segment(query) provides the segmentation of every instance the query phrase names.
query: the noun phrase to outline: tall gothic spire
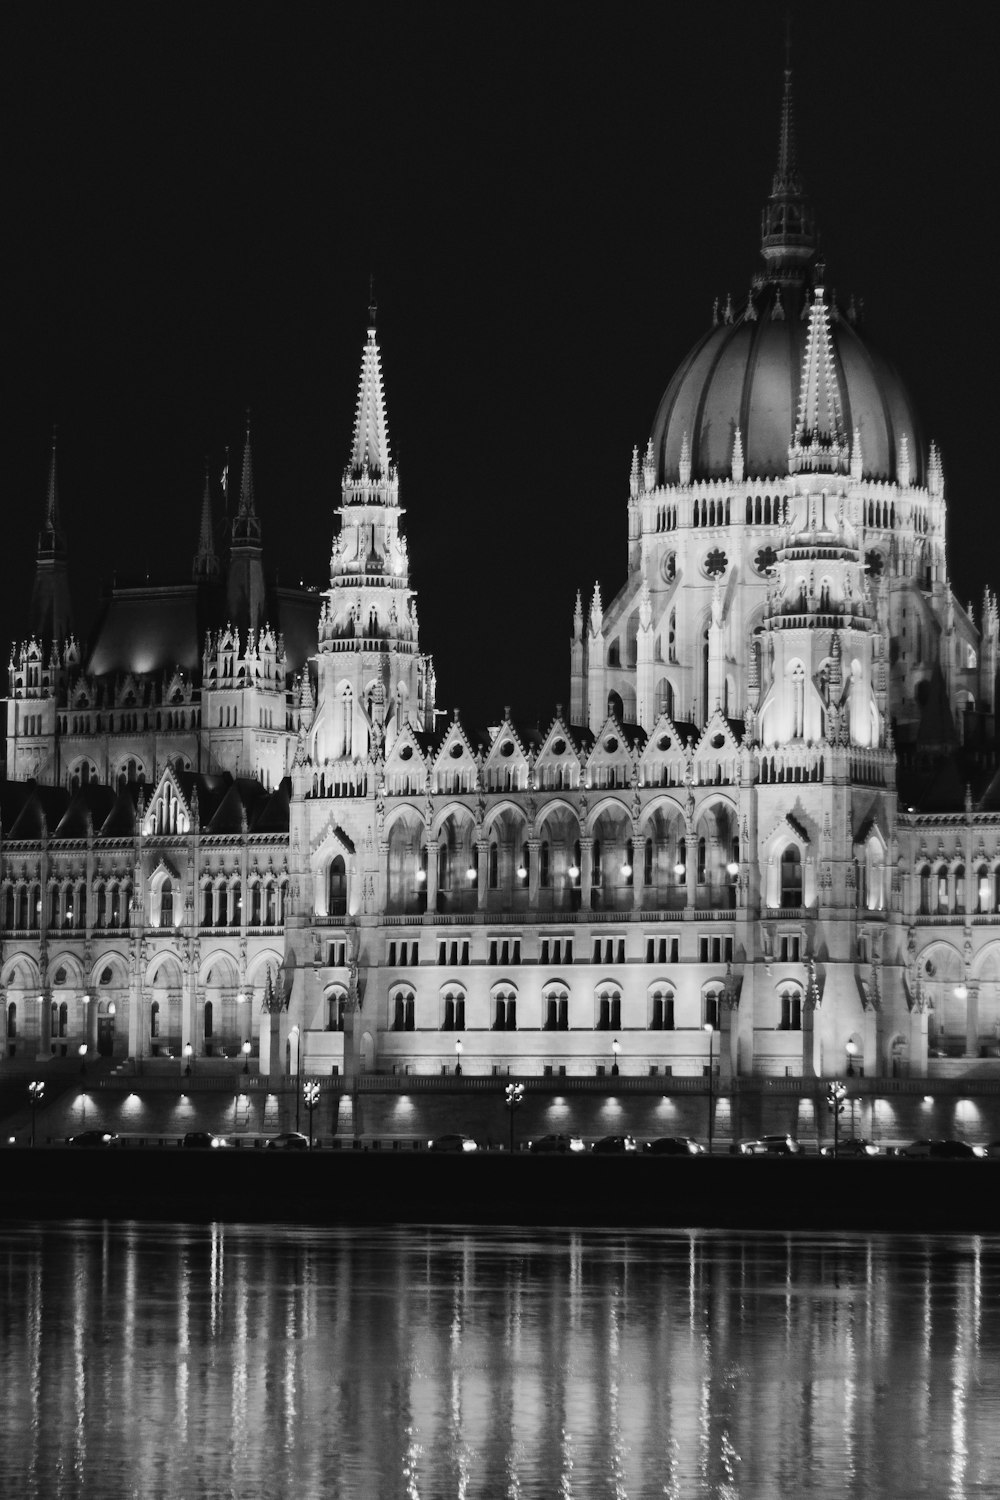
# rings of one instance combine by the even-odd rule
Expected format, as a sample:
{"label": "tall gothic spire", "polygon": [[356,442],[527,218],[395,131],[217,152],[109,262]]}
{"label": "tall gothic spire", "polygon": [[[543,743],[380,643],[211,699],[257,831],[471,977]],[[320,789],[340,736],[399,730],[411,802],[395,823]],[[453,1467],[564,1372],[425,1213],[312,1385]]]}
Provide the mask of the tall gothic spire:
{"label": "tall gothic spire", "polygon": [[369,307],[367,340],[364,346],[349,468],[356,477],[366,471],[373,477],[386,479],[389,473],[390,456],[379,346],[376,341],[376,308],[373,302]]}
{"label": "tall gothic spire", "polygon": [[847,472],[850,450],[843,422],[828,309],[822,286],[816,286],[809,312],[809,325],[804,356],[795,429],[789,452],[789,464],[792,472],[803,470]]}
{"label": "tall gothic spire", "polygon": [[232,539],[234,543],[254,543],[259,544],[261,536],[260,522],[255,510],[250,428],[250,414],[248,410],[246,418],[245,439],[238,510],[233,525]]}
{"label": "tall gothic spire", "polygon": [[53,428],[48,477],[42,522],[38,537],[35,572],[29,614],[29,626],[32,634],[40,640],[54,641],[67,639],[71,628],[71,607],[69,593],[66,545],[59,512],[57,478],[56,432]]}
{"label": "tall gothic spire", "polygon": [[777,164],[773,179],[771,194],[762,216],[762,255],[770,270],[788,272],[800,267],[811,259],[816,249],[815,225],[811,209],[806,199],[798,168],[790,57],[790,44],[786,44],[786,60]]}
{"label": "tall gothic spire", "polygon": [[194,581],[216,577],[219,571],[219,561],[215,551],[213,533],[209,465],[206,458],[204,487],[198,548],[193,561],[192,574]]}

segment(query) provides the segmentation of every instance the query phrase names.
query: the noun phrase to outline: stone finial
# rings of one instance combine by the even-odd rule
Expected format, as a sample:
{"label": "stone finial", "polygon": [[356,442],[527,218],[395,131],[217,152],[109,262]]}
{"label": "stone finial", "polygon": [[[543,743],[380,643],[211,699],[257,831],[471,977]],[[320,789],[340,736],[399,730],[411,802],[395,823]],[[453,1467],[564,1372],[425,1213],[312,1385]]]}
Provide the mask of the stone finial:
{"label": "stone finial", "polygon": [[911,481],[911,466],[908,434],[904,432],[900,438],[897,460],[897,479],[901,488],[909,488]]}
{"label": "stone finial", "polygon": [[638,446],[634,444],[632,452],[632,458],[629,485],[630,495],[633,499],[636,498],[639,492],[639,465]]}
{"label": "stone finial", "polygon": [[655,456],[652,435],[647,442],[643,463],[643,481],[644,487],[647,492],[651,491],[655,488],[656,470]]}
{"label": "stone finial", "polygon": [[855,425],[853,433],[850,462],[850,473],[852,481],[859,482],[862,478],[862,458],[860,429]]}
{"label": "stone finial", "polygon": [[744,456],[741,429],[737,425],[735,432],[732,455],[732,477],[734,484],[741,485],[744,479]]}
{"label": "stone finial", "polygon": [[595,582],[590,611],[591,633],[596,636],[600,634],[603,621],[603,610],[599,582]]}
{"label": "stone finial", "polygon": [[686,429],[682,436],[679,464],[679,481],[682,486],[690,486],[692,466],[690,443]]}

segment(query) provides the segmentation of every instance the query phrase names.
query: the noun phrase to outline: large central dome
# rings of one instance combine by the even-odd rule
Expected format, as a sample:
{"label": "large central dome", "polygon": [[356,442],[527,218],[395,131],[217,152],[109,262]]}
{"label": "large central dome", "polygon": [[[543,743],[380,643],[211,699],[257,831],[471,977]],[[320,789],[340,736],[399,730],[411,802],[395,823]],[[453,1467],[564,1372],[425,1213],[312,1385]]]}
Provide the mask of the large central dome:
{"label": "large central dome", "polygon": [[[659,483],[679,482],[682,445],[689,444],[692,480],[716,480],[730,475],[736,429],[741,432],[746,478],[770,478],[788,473],[788,452],[795,425],[808,323],[805,313],[817,275],[815,229],[796,166],[790,71],[786,71],[778,165],[762,225],[763,267],[744,306],[734,311],[729,303],[675,373],[660,403],[651,432]],[[848,443],[859,433],[863,476],[874,479],[895,479],[901,439],[907,437],[912,483],[925,483],[926,457],[911,397],[893,367],[861,339],[852,307],[845,313],[831,304],[831,330],[843,422]]]}

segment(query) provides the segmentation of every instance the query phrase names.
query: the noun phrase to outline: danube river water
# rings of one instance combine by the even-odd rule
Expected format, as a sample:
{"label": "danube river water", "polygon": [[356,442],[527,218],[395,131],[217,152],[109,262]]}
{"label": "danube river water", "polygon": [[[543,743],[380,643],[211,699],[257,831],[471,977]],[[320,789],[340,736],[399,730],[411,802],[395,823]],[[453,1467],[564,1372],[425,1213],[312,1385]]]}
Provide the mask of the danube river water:
{"label": "danube river water", "polygon": [[72,1223],[0,1225],[0,1496],[58,1497],[295,1497],[411,1497],[716,1497],[721,1500],[821,1497],[996,1497],[1000,1487],[1000,1238],[677,1232],[469,1232],[462,1229],[324,1230],[283,1227]]}

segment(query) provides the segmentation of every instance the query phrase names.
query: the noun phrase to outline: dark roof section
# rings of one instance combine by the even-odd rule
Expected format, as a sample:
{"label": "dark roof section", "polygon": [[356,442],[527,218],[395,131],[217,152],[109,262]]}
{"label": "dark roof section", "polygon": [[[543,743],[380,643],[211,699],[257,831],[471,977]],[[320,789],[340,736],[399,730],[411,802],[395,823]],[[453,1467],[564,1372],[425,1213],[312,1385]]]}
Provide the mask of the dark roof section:
{"label": "dark roof section", "polygon": [[270,794],[259,808],[256,818],[251,827],[251,831],[258,834],[273,833],[287,833],[289,828],[289,809],[291,793],[291,778],[285,777],[277,788]]}
{"label": "dark roof section", "polygon": [[[0,815],[3,837],[8,841],[38,842],[44,837],[63,839],[85,839],[91,830],[100,838],[133,838],[139,797],[151,793],[149,784],[130,782],[117,789],[91,782],[72,794],[65,788],[39,785],[33,781],[0,781]],[[228,773],[209,775],[179,771],[175,777],[189,807],[197,796],[199,826],[203,833],[240,835],[245,813],[248,832],[279,835],[288,833],[291,781],[287,777],[270,794],[256,778],[234,778]]]}

